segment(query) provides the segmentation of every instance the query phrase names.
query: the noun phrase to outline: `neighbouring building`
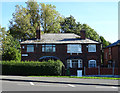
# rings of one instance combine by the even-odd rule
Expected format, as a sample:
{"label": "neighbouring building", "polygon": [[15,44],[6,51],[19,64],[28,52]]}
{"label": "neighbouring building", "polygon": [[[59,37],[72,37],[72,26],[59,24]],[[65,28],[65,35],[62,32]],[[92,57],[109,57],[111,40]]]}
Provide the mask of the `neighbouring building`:
{"label": "neighbouring building", "polygon": [[104,48],[104,66],[108,66],[106,67],[110,68],[114,66],[115,67],[120,67],[120,40],[119,40],[114,43]]}
{"label": "neighbouring building", "polygon": [[39,60],[40,61],[47,59],[58,59],[62,61],[65,66],[66,69],[70,68],[71,75],[75,75],[77,74],[77,70],[82,70],[82,71],[84,75],[84,67],[91,68],[96,68],[101,65],[101,43],[97,42],[98,41],[91,40],[86,38],[85,30],[80,30],[81,36],[71,33],[49,33],[41,34],[40,30],[38,29],[37,28],[36,34],[36,38],[34,39],[32,39],[21,42],[21,60],[23,61],[28,60],[35,61]]}

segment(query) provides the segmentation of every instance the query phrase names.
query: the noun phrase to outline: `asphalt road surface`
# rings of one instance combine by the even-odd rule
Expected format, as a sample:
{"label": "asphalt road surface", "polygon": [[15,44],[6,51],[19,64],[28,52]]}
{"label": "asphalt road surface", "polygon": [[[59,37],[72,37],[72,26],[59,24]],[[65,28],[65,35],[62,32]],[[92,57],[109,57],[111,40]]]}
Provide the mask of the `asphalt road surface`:
{"label": "asphalt road surface", "polygon": [[19,76],[0,76],[3,78],[0,78],[0,82],[2,85],[2,91],[118,91],[120,87],[119,83],[118,85],[118,80],[112,80],[96,79],[86,79],[70,78],[64,78],[48,77],[35,77]]}

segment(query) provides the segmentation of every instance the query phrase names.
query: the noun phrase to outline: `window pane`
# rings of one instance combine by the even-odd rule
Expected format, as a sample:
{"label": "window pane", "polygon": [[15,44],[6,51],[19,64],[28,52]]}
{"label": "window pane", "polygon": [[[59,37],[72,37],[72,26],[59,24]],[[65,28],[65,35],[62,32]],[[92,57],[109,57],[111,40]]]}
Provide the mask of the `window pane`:
{"label": "window pane", "polygon": [[82,60],[78,60],[78,68],[82,68]]}
{"label": "window pane", "polygon": [[89,67],[92,67],[90,68],[95,67],[96,67],[96,60],[89,60]]}
{"label": "window pane", "polygon": [[70,67],[72,68],[73,67],[72,62],[72,60],[70,60]]}
{"label": "window pane", "polygon": [[32,45],[27,45],[27,52],[34,52],[34,46]]}
{"label": "window pane", "polygon": [[68,44],[67,47],[67,53],[81,53],[82,52],[81,49],[81,45],[79,44]]}
{"label": "window pane", "polygon": [[88,48],[88,52],[96,52],[96,45],[89,45]]}
{"label": "window pane", "polygon": [[56,51],[54,46],[53,48],[53,52],[55,52]]}
{"label": "window pane", "polygon": [[42,52],[55,52],[56,50],[56,49],[55,45],[42,45]]}
{"label": "window pane", "polygon": [[42,52],[44,52],[44,46],[42,46]]}

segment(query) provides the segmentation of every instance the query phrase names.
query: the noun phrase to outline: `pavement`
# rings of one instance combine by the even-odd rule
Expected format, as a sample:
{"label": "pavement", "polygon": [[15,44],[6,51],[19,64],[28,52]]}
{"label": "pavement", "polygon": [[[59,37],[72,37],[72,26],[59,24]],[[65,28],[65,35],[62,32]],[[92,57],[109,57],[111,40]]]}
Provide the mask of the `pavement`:
{"label": "pavement", "polygon": [[119,87],[120,89],[120,84],[118,84],[118,80],[114,80],[98,79],[87,79],[71,78],[65,78],[49,77],[35,77],[19,76],[8,76],[2,75],[0,79],[0,83],[2,84],[2,91],[118,91],[120,90]]}

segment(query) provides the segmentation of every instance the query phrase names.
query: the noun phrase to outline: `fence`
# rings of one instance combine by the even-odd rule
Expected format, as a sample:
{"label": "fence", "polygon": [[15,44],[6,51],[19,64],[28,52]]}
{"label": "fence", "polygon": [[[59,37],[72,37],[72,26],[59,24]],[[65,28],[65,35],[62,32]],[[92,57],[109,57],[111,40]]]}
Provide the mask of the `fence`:
{"label": "fence", "polygon": [[84,74],[87,75],[120,75],[120,68],[102,68],[96,67],[98,68],[85,68],[84,70]]}

